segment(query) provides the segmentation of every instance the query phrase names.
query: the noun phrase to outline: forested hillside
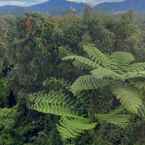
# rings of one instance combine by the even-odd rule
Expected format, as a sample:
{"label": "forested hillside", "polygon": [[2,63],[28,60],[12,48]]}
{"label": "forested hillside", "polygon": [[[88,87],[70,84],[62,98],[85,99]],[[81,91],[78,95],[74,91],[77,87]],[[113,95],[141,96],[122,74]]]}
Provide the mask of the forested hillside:
{"label": "forested hillside", "polygon": [[145,145],[145,23],[145,19],[136,15],[131,11],[123,14],[115,15],[108,15],[86,11],[82,16],[78,16],[73,12],[69,12],[63,16],[51,16],[36,14],[26,14],[20,17],[10,16],[0,16],[0,145]]}

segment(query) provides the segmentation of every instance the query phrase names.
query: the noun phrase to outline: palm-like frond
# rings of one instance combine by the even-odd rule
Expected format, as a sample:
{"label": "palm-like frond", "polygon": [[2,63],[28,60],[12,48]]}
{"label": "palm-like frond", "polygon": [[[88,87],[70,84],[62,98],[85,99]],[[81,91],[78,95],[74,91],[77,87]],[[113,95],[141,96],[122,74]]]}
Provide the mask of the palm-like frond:
{"label": "palm-like frond", "polygon": [[46,113],[48,113],[60,116],[74,117],[78,117],[78,114],[70,109],[73,105],[73,101],[68,98],[65,97],[63,93],[59,92],[54,92],[52,91],[47,94],[41,93],[33,94],[29,96],[29,100],[30,100],[32,104],[30,105],[31,109],[35,110],[39,112]]}
{"label": "palm-like frond", "polygon": [[105,123],[113,124],[122,128],[126,128],[124,127],[128,126],[130,118],[130,115],[126,114],[122,114],[118,113],[118,109],[116,109],[108,113],[100,114],[96,114],[96,117],[99,122],[102,123],[107,122]]}
{"label": "palm-like frond", "polygon": [[93,61],[98,65],[98,64],[101,65],[106,66],[109,62],[110,61],[109,58],[98,49],[92,45],[90,44],[84,46],[84,51],[88,54],[89,58]]}
{"label": "palm-like frond", "polygon": [[115,80],[122,81],[133,79],[140,78],[145,78],[145,71],[135,71],[135,70],[132,72],[123,72],[122,70],[121,74],[116,72],[117,71],[114,71],[108,68],[106,68],[100,67],[96,69],[91,71],[92,76],[93,76],[98,79],[105,81],[105,78],[107,82],[110,78],[111,79],[113,83],[113,79],[115,82]]}
{"label": "palm-like frond", "polygon": [[120,87],[114,87],[113,90],[112,89],[114,95],[119,99],[121,103],[126,109],[127,110],[132,113],[138,114],[144,117],[145,113],[145,107],[141,98],[142,98],[142,97],[139,91],[138,91],[134,88],[128,87],[124,87],[118,86]]}
{"label": "palm-like frond", "polygon": [[131,81],[129,82],[131,86],[132,86],[138,90],[142,93],[144,93],[145,89],[145,82],[141,80],[133,80],[135,81]]}
{"label": "palm-like frond", "polygon": [[125,52],[117,51],[118,52],[113,52],[110,56],[111,61],[118,64],[119,65],[127,65],[133,62],[134,60],[135,62],[135,60],[134,56],[130,53],[129,52]]}
{"label": "palm-like frond", "polygon": [[[86,53],[87,53],[89,58],[73,55],[65,57],[63,60],[71,60],[80,64],[92,70],[89,75],[85,75],[78,78],[72,85],[70,89],[75,94],[80,93],[81,91],[97,89],[109,86],[108,87],[121,103],[125,109],[132,113],[138,114],[144,117],[145,115],[145,107],[142,98],[141,93],[136,89],[130,86],[128,82],[134,79],[139,77],[144,78],[145,76],[144,67],[145,69],[145,63],[133,63],[135,59],[130,53],[124,52],[116,52],[110,56],[103,53],[98,49],[91,45],[87,45],[83,47]],[[84,131],[92,129],[98,124],[96,123],[92,123],[86,118],[80,116],[78,112],[73,109],[75,102],[71,99],[60,92],[53,92],[53,91],[47,94],[41,93],[30,95],[29,99],[32,103],[30,105],[31,109],[44,113],[48,113],[56,115],[60,117],[60,120],[57,128],[61,136],[66,139],[73,138],[80,136]],[[101,114],[96,114],[97,121],[101,123],[105,122],[120,126],[120,127],[124,127],[128,124],[130,116],[126,114],[122,115],[123,114],[116,112],[118,111],[113,111],[113,112]],[[122,86],[123,83],[127,86]]]}
{"label": "palm-like frond", "polygon": [[108,68],[116,72],[117,73],[121,74],[121,75],[125,73],[127,70],[127,69],[135,60],[134,56],[130,53],[128,52],[124,52],[116,51],[118,52],[114,52],[109,56],[110,60],[110,64],[107,66],[109,66]]}
{"label": "palm-like frond", "polygon": [[75,138],[79,136],[83,133],[88,130],[90,130],[96,127],[97,123],[91,123],[88,119],[82,118],[62,118],[59,123],[59,125],[57,125],[57,128],[61,136],[66,139],[73,138]]}
{"label": "palm-like frond", "polygon": [[96,78],[101,79],[105,79],[105,78],[109,79],[118,80],[122,80],[123,79],[121,75],[112,70],[108,68],[107,68],[100,67],[96,69],[92,71],[91,70],[91,74],[95,76]]}
{"label": "palm-like frond", "polygon": [[75,94],[80,93],[82,91],[89,90],[93,90],[106,86],[112,82],[108,80],[108,81],[102,79],[98,79],[95,75],[85,75],[80,77],[72,84],[71,89],[71,91]]}
{"label": "palm-like frond", "polygon": [[67,56],[62,59],[65,61],[70,60],[75,61],[75,62],[80,64],[81,65],[90,69],[94,69],[98,67],[98,65],[89,59],[84,57],[75,55],[70,55],[72,56]]}
{"label": "palm-like frond", "polygon": [[137,86],[136,88],[131,88],[131,86],[126,88],[121,85],[125,83],[127,87],[130,83],[130,82],[135,80],[139,78],[140,79],[145,78],[145,62],[143,62],[135,63],[135,58],[131,53],[127,52],[115,52],[110,55],[107,55],[103,53],[98,49],[92,45],[88,45],[84,46],[84,51],[89,55],[87,56],[91,59],[89,60],[92,61],[98,66],[94,69],[94,68],[90,71],[90,75],[81,76],[73,83],[71,87],[71,91],[75,94],[81,92],[81,91],[97,89],[102,88],[107,86],[109,87],[108,89],[113,88],[111,87],[115,85],[118,87],[110,91],[118,98],[123,105],[128,111],[136,114],[140,113],[143,117],[144,115],[144,105],[142,100],[140,97],[141,92],[139,95],[137,89],[136,91]]}
{"label": "palm-like frond", "polygon": [[136,62],[138,63],[134,63],[130,65],[126,68],[126,71],[130,72],[134,72],[145,71],[145,62]]}
{"label": "palm-like frond", "polygon": [[88,119],[78,115],[78,113],[72,109],[74,104],[74,102],[64,96],[62,93],[58,92],[59,93],[53,92],[48,93],[50,94],[45,94],[41,93],[35,94],[29,96],[30,104],[31,109],[35,110],[39,112],[45,113],[49,113],[55,115],[60,116],[60,122],[57,126],[57,128],[61,136],[66,139],[78,137],[79,136],[87,130],[93,129],[96,125],[98,123],[91,123]]}
{"label": "palm-like frond", "polygon": [[[58,125],[57,123],[57,127],[58,131],[62,137],[62,138],[66,139],[75,138],[79,136],[86,131],[91,129],[95,128],[98,123],[96,122],[92,122],[88,119],[78,115],[80,113],[78,113],[72,109],[74,104],[74,102],[69,99],[65,99],[67,98],[61,93],[51,92],[48,94],[39,93],[37,94],[31,95],[29,96],[30,104],[31,109],[44,113],[49,113],[55,115],[60,116],[60,120]],[[98,121],[103,123],[104,122],[113,124],[118,125],[121,127],[125,127],[126,126],[129,119],[130,118],[126,115],[122,116],[120,115],[114,116],[117,114],[110,113],[108,114],[97,114],[97,119]]]}
{"label": "palm-like frond", "polygon": [[131,72],[127,72],[123,74],[123,79],[126,80],[140,78],[145,78],[145,71],[135,71]]}
{"label": "palm-like frond", "polygon": [[143,62],[141,63],[133,63],[125,67],[124,68],[125,72],[122,74],[125,81],[126,80],[140,78],[145,78],[145,63]]}

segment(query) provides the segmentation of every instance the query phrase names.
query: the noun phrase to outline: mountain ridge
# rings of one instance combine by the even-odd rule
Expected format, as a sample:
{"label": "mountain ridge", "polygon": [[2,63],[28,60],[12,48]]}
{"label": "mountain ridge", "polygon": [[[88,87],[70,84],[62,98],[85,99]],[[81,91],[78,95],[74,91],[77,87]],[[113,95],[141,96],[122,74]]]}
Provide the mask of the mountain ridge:
{"label": "mountain ridge", "polygon": [[17,6],[1,6],[0,9],[0,13],[3,14],[22,14],[26,12],[30,12],[32,11],[34,12],[49,13],[50,15],[62,13],[66,11],[72,9],[70,8],[75,8],[77,12],[78,11],[82,11],[83,7],[84,9],[84,4],[82,3],[70,2],[63,0],[52,0],[39,4],[27,7]]}
{"label": "mountain ridge", "polygon": [[145,12],[145,0],[126,0],[126,1],[115,3],[104,3],[97,6],[96,5],[96,9],[102,10],[105,11],[115,12],[120,11],[118,12],[132,10],[139,12]]}
{"label": "mountain ridge", "polygon": [[[6,6],[0,7],[0,13],[3,14],[23,14],[27,12],[33,12],[48,13],[51,15],[55,15],[62,14],[67,11],[71,9],[75,9],[78,13],[79,12],[83,11],[85,4],[83,3],[70,2],[65,0],[51,0],[40,4],[27,7],[13,6]],[[114,12],[121,12],[125,11],[132,10],[145,13],[145,0],[126,0],[126,1],[114,3],[103,3],[96,6],[93,8],[96,10]]]}

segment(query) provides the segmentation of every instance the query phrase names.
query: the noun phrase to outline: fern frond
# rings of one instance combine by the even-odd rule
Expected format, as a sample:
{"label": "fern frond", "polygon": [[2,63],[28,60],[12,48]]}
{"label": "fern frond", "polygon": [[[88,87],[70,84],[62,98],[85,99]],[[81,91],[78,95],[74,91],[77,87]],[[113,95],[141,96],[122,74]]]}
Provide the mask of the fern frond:
{"label": "fern frond", "polygon": [[52,114],[55,115],[60,116],[61,119],[59,125],[57,125],[57,128],[60,134],[64,139],[75,138],[79,136],[87,130],[93,129],[96,125],[98,123],[91,123],[88,119],[78,115],[79,114],[71,109],[71,107],[73,104],[73,102],[69,99],[67,100],[64,96],[64,95],[60,93],[60,92],[56,94],[56,92],[51,92],[48,94],[43,94],[39,93],[35,95],[32,95],[29,97],[31,101],[34,103],[30,105],[31,109],[35,110],[39,112]]}
{"label": "fern frond", "polygon": [[145,63],[144,62],[142,63],[134,63],[127,66],[126,66],[125,71],[124,75],[123,73],[124,80],[129,79],[141,78],[145,78]]}
{"label": "fern frond", "polygon": [[109,84],[110,83],[108,79],[108,81],[101,79],[99,79],[93,75],[85,75],[80,77],[72,84],[71,89],[72,93],[76,94],[81,92],[82,91],[88,90],[92,90],[100,88]]}
{"label": "fern frond", "polygon": [[128,115],[121,115],[123,114],[119,115],[105,114],[97,114],[96,117],[99,121],[99,122],[103,123],[102,122],[110,123],[108,124],[113,124],[122,128],[126,127],[127,125],[128,127],[129,121],[130,116]]}
{"label": "fern frond", "polygon": [[85,67],[90,68],[88,69],[93,69],[98,67],[98,65],[89,59],[84,57],[75,55],[70,55],[72,56],[67,56],[63,58],[64,61],[71,60],[76,62],[79,63],[79,64],[84,66]]}
{"label": "fern frond", "polygon": [[123,79],[122,76],[110,69],[105,68],[101,67],[99,67],[99,68],[92,71],[91,70],[91,74],[95,76],[96,78],[101,79],[105,79],[105,78],[109,79],[118,80],[122,80]]}
{"label": "fern frond", "polygon": [[41,93],[33,94],[29,96],[29,100],[31,101],[30,107],[32,107],[30,108],[39,112],[45,113],[49,113],[55,115],[62,116],[73,117],[77,117],[79,118],[78,114],[70,109],[73,105],[74,102],[68,98],[65,97],[63,93],[54,92],[52,91],[47,94]]}
{"label": "fern frond", "polygon": [[121,75],[125,73],[127,70],[126,70],[130,65],[134,60],[135,62],[135,60],[134,56],[130,53],[126,52],[115,52],[111,54],[110,57],[109,56],[111,63],[110,61],[109,67],[110,69],[117,73]]}
{"label": "fern frond", "polygon": [[123,79],[126,80],[138,78],[145,78],[145,71],[135,71],[131,72],[127,72],[123,74]]}
{"label": "fern frond", "polygon": [[113,53],[112,53],[110,57],[111,61],[117,63],[119,65],[127,65],[133,62],[134,60],[135,62],[135,60],[134,56],[130,53],[128,52],[124,52],[118,51]]}
{"label": "fern frond", "polygon": [[132,113],[137,114],[138,114],[144,117],[145,113],[145,107],[141,98],[142,98],[140,92],[133,88],[127,87],[123,87],[119,86],[121,87],[114,87],[113,90],[112,89],[114,95],[119,99],[121,103],[126,109],[127,110]]}
{"label": "fern frond", "polygon": [[96,116],[97,120],[101,123],[105,123],[104,122],[106,123],[113,124],[122,128],[123,128],[127,127],[129,123],[130,115],[124,114],[117,114],[112,111],[113,112],[101,114],[96,114]]}
{"label": "fern frond", "polygon": [[79,136],[83,133],[88,130],[90,130],[96,127],[97,123],[91,123],[88,119],[84,118],[80,119],[82,118],[62,118],[60,121],[59,125],[57,125],[58,132],[59,132],[61,136],[65,139],[75,138]]}
{"label": "fern frond", "polygon": [[136,80],[134,81],[130,81],[129,84],[131,85],[142,92],[144,92],[145,90],[145,82],[144,81]]}
{"label": "fern frond", "polygon": [[134,63],[128,66],[126,69],[127,72],[134,72],[145,71],[145,62],[137,62],[139,63]]}
{"label": "fern frond", "polygon": [[109,58],[98,49],[92,45],[90,44],[84,46],[84,51],[88,54],[89,58],[97,64],[101,65],[106,66],[109,62],[110,61]]}

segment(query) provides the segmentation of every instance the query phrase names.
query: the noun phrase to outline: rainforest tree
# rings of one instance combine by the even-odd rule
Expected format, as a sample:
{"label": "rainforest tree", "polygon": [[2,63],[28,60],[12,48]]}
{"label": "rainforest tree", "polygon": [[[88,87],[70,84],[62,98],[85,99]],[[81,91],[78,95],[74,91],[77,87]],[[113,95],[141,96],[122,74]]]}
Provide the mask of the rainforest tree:
{"label": "rainforest tree", "polygon": [[121,14],[112,15],[90,12],[82,16],[78,16],[73,13],[68,13],[63,16],[49,16],[41,14],[36,14],[30,13],[20,17],[10,16],[0,16],[0,109],[0,144],[11,145],[97,145],[145,145],[144,134],[145,134],[144,115],[144,63],[145,59],[144,54],[144,38],[145,34],[144,29],[144,18],[132,12]]}

